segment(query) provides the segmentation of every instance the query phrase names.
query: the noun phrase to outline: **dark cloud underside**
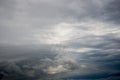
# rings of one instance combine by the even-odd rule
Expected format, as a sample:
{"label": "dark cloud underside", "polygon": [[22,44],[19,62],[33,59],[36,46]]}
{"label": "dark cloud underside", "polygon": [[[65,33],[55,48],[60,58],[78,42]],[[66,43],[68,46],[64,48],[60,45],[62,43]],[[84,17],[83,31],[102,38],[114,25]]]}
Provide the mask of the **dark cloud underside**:
{"label": "dark cloud underside", "polygon": [[0,0],[0,80],[58,80],[119,80],[120,70],[120,24],[119,25],[120,19],[120,11],[119,0]]}

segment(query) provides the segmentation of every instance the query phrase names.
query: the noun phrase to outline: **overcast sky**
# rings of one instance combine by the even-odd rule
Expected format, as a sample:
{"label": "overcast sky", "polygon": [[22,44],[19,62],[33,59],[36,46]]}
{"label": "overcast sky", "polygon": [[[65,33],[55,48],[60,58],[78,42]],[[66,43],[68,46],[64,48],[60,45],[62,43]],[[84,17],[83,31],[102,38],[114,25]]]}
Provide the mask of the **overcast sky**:
{"label": "overcast sky", "polygon": [[[67,79],[80,80],[116,80],[120,79],[118,75],[120,74],[120,44],[120,1],[118,0],[0,0],[0,60],[1,64],[0,69],[0,75],[6,74],[10,74],[11,70],[15,71],[11,76],[12,80],[22,79],[14,74],[21,74],[25,77],[21,80],[39,80],[43,79],[48,80],[69,80]],[[10,75],[5,75],[4,80],[9,79]],[[1,66],[8,66],[9,68],[3,67]],[[24,66],[28,66],[24,68]],[[7,73],[3,71],[7,71]]]}

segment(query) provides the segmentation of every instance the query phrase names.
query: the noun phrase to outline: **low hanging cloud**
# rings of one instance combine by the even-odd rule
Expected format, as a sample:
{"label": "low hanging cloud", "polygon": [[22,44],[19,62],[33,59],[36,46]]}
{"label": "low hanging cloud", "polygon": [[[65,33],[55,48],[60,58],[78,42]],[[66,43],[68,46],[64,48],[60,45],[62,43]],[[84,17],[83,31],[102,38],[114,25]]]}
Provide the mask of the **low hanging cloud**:
{"label": "low hanging cloud", "polygon": [[0,80],[6,80],[10,79],[15,80],[23,79],[21,80],[70,80],[68,79],[77,80],[107,80],[105,79],[112,80],[119,80],[120,68],[119,58],[120,56],[120,38],[119,11],[120,13],[119,6],[120,1],[116,0],[104,0],[100,1],[96,0],[47,0],[26,0],[22,1],[18,0],[1,0],[0,3]]}

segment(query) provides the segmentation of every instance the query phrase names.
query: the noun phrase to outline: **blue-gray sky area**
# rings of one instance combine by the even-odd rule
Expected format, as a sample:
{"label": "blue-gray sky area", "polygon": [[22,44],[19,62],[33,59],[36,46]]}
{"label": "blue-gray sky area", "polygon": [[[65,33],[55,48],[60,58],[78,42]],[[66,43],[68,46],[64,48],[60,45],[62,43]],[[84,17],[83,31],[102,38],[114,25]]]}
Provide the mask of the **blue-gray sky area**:
{"label": "blue-gray sky area", "polygon": [[120,80],[120,34],[120,0],[0,0],[0,80]]}

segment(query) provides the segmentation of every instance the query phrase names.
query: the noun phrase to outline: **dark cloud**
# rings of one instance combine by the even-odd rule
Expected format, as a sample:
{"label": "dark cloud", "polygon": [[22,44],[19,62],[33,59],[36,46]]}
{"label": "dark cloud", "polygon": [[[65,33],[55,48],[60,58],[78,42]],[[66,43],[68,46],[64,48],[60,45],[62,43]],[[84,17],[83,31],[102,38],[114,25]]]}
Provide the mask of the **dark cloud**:
{"label": "dark cloud", "polygon": [[120,4],[119,6],[120,2],[120,1],[116,0],[111,1],[106,7],[105,10],[105,16],[107,16],[107,20],[109,21],[113,21],[115,23],[119,23],[120,21],[120,14],[119,16],[120,12]]}
{"label": "dark cloud", "polygon": [[76,79],[85,80],[119,80],[120,68],[120,58],[119,60],[120,54],[120,37],[119,16],[119,3],[120,1],[116,0],[104,0],[100,1],[96,0],[80,0],[76,1],[70,0],[45,0],[47,1],[41,0],[26,0],[22,1],[18,0],[1,0],[0,3],[0,79],[3,80],[34,80],[67,80],[72,79],[72,80]]}

